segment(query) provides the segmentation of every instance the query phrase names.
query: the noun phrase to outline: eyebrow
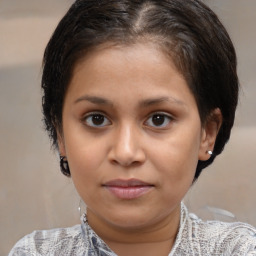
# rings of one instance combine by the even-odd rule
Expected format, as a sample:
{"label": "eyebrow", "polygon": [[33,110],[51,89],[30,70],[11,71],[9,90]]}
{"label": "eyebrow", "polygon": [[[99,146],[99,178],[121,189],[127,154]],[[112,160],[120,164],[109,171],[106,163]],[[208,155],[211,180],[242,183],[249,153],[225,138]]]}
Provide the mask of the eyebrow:
{"label": "eyebrow", "polygon": [[88,101],[94,104],[101,105],[108,105],[113,106],[113,103],[110,101],[106,99],[101,97],[93,96],[86,95],[81,97],[80,97],[74,102],[75,104],[80,102],[83,101]]}
{"label": "eyebrow", "polygon": [[154,98],[148,99],[142,101],[140,104],[141,107],[148,107],[152,105],[155,105],[160,104],[166,102],[170,103],[174,104],[173,103],[181,105],[185,105],[185,103],[179,100],[172,97],[158,97]]}
{"label": "eyebrow", "polygon": [[[185,105],[185,103],[179,100],[172,97],[157,97],[155,98],[151,98],[143,100],[139,103],[139,106],[142,107],[148,107],[154,105],[160,104],[165,102],[174,104]],[[97,105],[106,105],[113,106],[113,103],[109,100],[101,97],[85,95],[85,96],[80,97],[74,102],[75,104],[80,102],[83,101],[87,101]]]}

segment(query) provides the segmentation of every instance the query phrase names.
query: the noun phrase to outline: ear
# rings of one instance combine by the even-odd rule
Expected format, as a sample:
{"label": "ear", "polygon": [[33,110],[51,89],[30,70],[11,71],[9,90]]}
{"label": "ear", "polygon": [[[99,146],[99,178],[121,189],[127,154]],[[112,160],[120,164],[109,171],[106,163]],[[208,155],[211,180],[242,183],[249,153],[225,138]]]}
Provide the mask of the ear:
{"label": "ear", "polygon": [[210,157],[208,151],[212,151],[213,152],[214,147],[217,136],[222,123],[222,114],[220,109],[218,108],[217,108],[212,111],[203,125],[202,129],[201,140],[198,158],[199,160],[204,161],[208,160]]}
{"label": "ear", "polygon": [[57,133],[57,140],[59,152],[60,156],[66,156],[66,152],[65,147],[64,139],[63,135],[58,132]]}

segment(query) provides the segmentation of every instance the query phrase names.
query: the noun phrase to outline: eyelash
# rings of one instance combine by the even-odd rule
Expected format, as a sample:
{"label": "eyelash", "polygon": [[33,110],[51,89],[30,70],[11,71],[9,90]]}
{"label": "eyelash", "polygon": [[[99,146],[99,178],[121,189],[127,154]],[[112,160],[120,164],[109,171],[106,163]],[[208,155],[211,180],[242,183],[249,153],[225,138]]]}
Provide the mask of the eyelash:
{"label": "eyelash", "polygon": [[[167,114],[164,112],[154,112],[149,116],[143,124],[146,126],[153,128],[160,129],[168,128],[170,124],[170,122],[174,120],[174,119],[171,115]],[[111,125],[112,123],[109,119],[104,113],[100,112],[93,112],[86,115],[86,116],[82,118],[82,122],[86,124],[88,127],[97,128],[102,128]],[[156,117],[158,118],[154,120],[157,121],[160,121],[160,124],[159,125],[153,124],[154,121],[153,122],[152,118]],[[93,125],[93,122],[92,118],[97,118],[93,121],[99,121],[99,123],[98,125],[94,123]],[[161,122],[162,121],[163,121],[163,125]],[[163,120],[160,119],[163,118]]]}

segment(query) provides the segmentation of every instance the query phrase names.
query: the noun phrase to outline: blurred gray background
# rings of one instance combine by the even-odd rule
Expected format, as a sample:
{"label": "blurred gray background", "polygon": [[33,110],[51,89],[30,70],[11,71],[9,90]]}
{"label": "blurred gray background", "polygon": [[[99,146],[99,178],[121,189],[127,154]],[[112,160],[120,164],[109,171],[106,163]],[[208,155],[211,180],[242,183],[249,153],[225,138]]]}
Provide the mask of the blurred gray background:
{"label": "blurred gray background", "polygon": [[[43,130],[41,110],[41,93],[40,89],[41,61],[44,48],[58,22],[73,1],[69,0],[0,0],[0,255],[6,255],[18,239],[36,229],[46,229],[63,226],[68,226],[79,223],[79,214],[78,210],[79,198],[70,179],[66,178],[60,173],[58,165],[58,155],[50,149],[48,138]],[[255,165],[256,151],[256,23],[256,0],[208,0],[204,1],[213,8],[227,28],[235,45],[238,56],[238,66],[240,81],[242,88],[236,122],[231,138],[224,152],[210,168],[206,169],[198,181],[191,189],[185,200],[190,209],[203,217],[227,220],[237,220],[247,222],[256,226],[256,169]],[[226,210],[233,213],[235,217],[230,218],[218,209]]]}

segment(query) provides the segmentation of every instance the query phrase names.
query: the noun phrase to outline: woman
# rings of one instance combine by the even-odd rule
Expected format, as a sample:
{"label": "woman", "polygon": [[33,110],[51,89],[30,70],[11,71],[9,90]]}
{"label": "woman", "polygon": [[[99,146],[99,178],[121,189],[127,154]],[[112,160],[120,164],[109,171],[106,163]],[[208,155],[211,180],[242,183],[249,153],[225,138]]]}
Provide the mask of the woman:
{"label": "woman", "polygon": [[36,231],[20,240],[11,251],[10,255],[176,255],[256,255],[256,229],[246,224],[240,223],[204,222],[193,215],[189,215],[185,206],[181,201],[202,170],[214,161],[216,156],[220,154],[229,138],[234,119],[238,95],[238,80],[236,70],[236,57],[233,45],[226,31],[214,13],[199,0],[167,0],[161,1],[145,0],[141,1],[135,0],[107,1],[77,0],[58,25],[45,51],[42,82],[44,122],[53,144],[60,153],[60,166],[63,173],[71,177],[79,194],[87,206],[87,212],[82,219],[82,224],[70,228],[45,231]]}

